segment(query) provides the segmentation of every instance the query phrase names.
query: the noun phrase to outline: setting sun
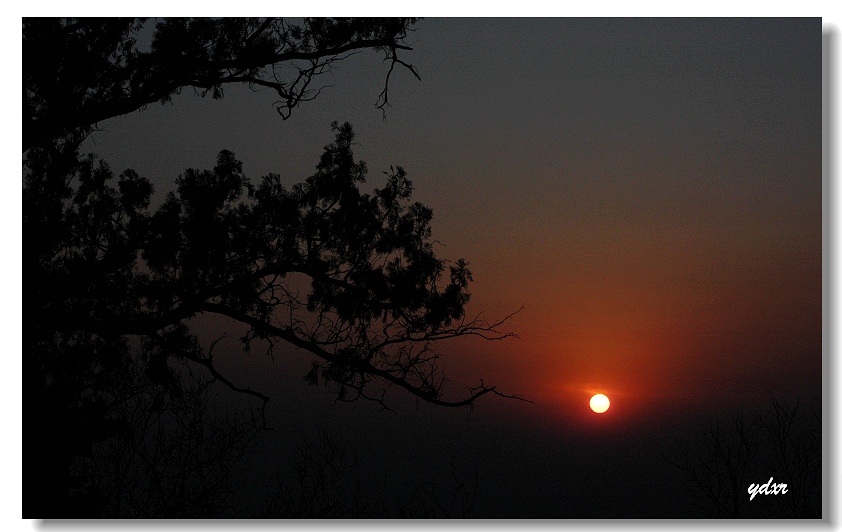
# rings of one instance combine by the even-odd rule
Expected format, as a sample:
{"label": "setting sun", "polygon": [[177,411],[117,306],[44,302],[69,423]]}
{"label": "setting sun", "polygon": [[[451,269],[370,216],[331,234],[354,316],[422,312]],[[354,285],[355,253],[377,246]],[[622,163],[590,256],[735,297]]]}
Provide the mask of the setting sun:
{"label": "setting sun", "polygon": [[590,398],[590,408],[596,413],[603,413],[609,409],[610,403],[608,397],[602,394],[597,394]]}

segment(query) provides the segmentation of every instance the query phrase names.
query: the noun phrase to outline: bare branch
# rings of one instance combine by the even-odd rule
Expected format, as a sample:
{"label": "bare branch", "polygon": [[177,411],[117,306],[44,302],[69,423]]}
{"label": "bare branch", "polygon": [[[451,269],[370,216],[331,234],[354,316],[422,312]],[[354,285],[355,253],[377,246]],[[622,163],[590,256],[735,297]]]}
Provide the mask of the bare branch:
{"label": "bare branch", "polygon": [[[235,385],[217,370],[213,363],[212,351],[216,346],[226,335],[222,335],[211,343],[209,352],[206,358],[201,357],[189,351],[182,351],[178,353],[188,360],[195,362],[206,368],[211,374],[214,380],[218,380],[231,390],[235,392],[241,393],[255,397],[262,401],[262,405],[260,409],[263,420],[263,428],[269,429],[266,422],[265,415],[265,406],[270,401],[269,397],[259,392],[247,388],[243,388]],[[149,336],[158,342],[159,345],[169,348],[165,343],[163,337],[158,334],[154,334]]]}

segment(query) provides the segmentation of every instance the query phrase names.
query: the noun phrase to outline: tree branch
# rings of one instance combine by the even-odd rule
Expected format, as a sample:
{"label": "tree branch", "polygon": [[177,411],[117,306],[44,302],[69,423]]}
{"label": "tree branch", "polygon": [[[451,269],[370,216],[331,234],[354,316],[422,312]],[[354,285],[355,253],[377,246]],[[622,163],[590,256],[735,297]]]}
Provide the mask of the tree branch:
{"label": "tree branch", "polygon": [[365,360],[345,358],[325,350],[315,342],[302,339],[293,333],[291,328],[283,329],[252,317],[247,314],[220,304],[207,302],[201,305],[201,310],[227,316],[250,326],[262,334],[277,336],[293,345],[309,352],[328,362],[353,369],[365,374],[381,378],[432,404],[449,407],[459,407],[471,405],[478,398],[489,393],[506,398],[515,399],[527,402],[532,402],[520,396],[505,394],[499,391],[494,387],[488,387],[483,384],[470,389],[471,396],[461,401],[445,401],[432,396],[429,392],[417,387],[385,370],[377,367]]}

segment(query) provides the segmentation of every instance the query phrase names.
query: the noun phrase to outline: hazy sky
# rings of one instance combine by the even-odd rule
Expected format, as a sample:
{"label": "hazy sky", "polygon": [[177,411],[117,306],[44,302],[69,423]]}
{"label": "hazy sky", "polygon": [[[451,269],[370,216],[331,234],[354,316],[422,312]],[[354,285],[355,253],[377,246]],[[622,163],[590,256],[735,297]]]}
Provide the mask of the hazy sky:
{"label": "hazy sky", "polygon": [[[476,408],[474,427],[451,442],[523,472],[547,463],[547,448],[561,454],[562,444],[533,444],[534,457],[500,451],[523,445],[521,427],[541,432],[542,442],[563,440],[570,449],[610,429],[628,434],[623,454],[599,471],[633,467],[636,445],[652,449],[643,436],[656,427],[667,432],[675,419],[767,405],[770,395],[787,398],[821,395],[822,302],[821,19],[632,19],[430,19],[422,20],[407,41],[415,49],[401,58],[417,66],[421,81],[398,69],[392,78],[385,122],[375,105],[387,68],[375,54],[361,54],[338,64],[321,96],[282,121],[272,108],[273,95],[230,86],[221,102],[184,94],[168,104],[104,122],[83,148],[100,154],[118,172],[129,166],[155,182],[159,200],[186,167],[211,168],[219,149],[233,150],[254,182],[270,171],[299,182],[313,172],[323,146],[333,139],[328,125],[334,120],[352,122],[357,134],[356,155],[369,163],[369,187],[379,186],[389,165],[402,165],[416,184],[416,198],[434,209],[433,227],[440,257],[468,260],[475,278],[468,312],[498,318],[524,307],[508,325],[520,337],[501,343],[458,341],[444,346],[451,393],[458,394],[480,378],[535,401],[535,405],[488,400]],[[347,416],[370,415],[369,406],[329,407],[330,397],[306,388],[300,379],[307,360],[273,364],[255,360],[259,375],[232,364],[243,379],[279,389],[263,390],[286,398],[272,406],[283,420],[317,408],[326,425],[341,426]],[[521,494],[537,514],[550,509],[536,495],[564,489],[561,473]],[[464,425],[464,415],[415,412],[433,427]],[[587,408],[587,398],[598,391],[611,397],[612,409],[598,420]],[[395,419],[370,414],[371,434],[396,434]],[[479,437],[485,429],[500,439]],[[593,477],[583,469],[576,478]]]}

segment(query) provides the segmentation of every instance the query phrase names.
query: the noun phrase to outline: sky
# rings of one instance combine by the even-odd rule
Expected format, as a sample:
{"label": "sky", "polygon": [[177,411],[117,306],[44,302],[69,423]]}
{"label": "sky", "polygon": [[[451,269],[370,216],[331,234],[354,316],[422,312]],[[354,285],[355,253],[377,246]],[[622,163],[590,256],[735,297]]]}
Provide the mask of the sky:
{"label": "sky", "polygon": [[[392,75],[385,118],[375,106],[387,68],[375,54],[361,54],[339,63],[325,83],[331,86],[284,121],[274,112],[272,94],[229,86],[220,102],[184,93],[169,103],[101,123],[82,149],[97,153],[118,172],[130,167],[154,181],[158,202],[187,167],[211,168],[219,149],[233,150],[253,182],[272,171],[295,183],[312,174],[334,120],[352,122],[357,133],[355,155],[369,164],[369,188],[379,187],[390,165],[404,167],[415,186],[414,198],[433,208],[433,236],[439,257],[468,260],[474,279],[468,314],[497,318],[517,312],[505,326],[519,337],[497,343],[465,338],[442,345],[451,398],[483,380],[533,403],[483,397],[471,412],[428,407],[390,390],[398,413],[382,413],[373,404],[335,404],[325,388],[308,388],[302,380],[310,358],[291,351],[283,360],[244,359],[232,341],[221,364],[237,379],[274,397],[269,411],[284,429],[267,443],[274,461],[282,462],[290,442],[318,427],[336,433],[361,455],[363,481],[375,487],[382,472],[396,489],[445,477],[452,458],[464,473],[476,463],[482,479],[476,517],[684,517],[690,511],[680,494],[680,476],[662,461],[659,451],[712,418],[768,406],[771,397],[805,400],[822,394],[822,19],[687,20],[619,19],[427,19],[420,21],[407,41],[414,48],[401,58],[416,66],[421,81],[399,69]],[[608,394],[612,408],[600,416],[587,409],[592,394]]]}
{"label": "sky", "polygon": [[474,342],[454,356],[460,374],[470,372],[566,412],[582,405],[581,396],[597,390],[615,395],[615,407],[633,416],[724,401],[726,407],[755,405],[772,391],[784,395],[810,395],[820,387],[821,311],[821,39],[820,20],[692,20],[426,19],[407,40],[414,49],[405,56],[419,71],[421,82],[399,69],[393,77],[385,122],[374,106],[386,72],[378,56],[362,54],[338,65],[322,97],[298,109],[286,123],[273,112],[271,95],[231,86],[221,102],[185,94],[173,103],[106,122],[86,145],[119,169],[130,166],[156,183],[159,199],[184,168],[211,166],[219,149],[233,150],[253,180],[274,171],[296,182],[311,174],[323,146],[333,139],[328,126],[334,120],[352,122],[357,134],[356,155],[370,165],[369,185],[374,188],[390,165],[403,165],[415,185],[415,198],[431,207],[439,256],[467,259],[475,276],[469,311],[498,318],[523,308],[509,323],[520,339],[493,345]]}

